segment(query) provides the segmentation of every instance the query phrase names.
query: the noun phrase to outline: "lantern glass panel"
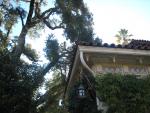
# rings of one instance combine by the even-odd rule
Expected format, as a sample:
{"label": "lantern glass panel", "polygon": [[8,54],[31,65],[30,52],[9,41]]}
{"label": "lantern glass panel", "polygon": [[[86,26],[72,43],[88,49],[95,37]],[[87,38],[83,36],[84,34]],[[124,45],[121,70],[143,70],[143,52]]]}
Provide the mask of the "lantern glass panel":
{"label": "lantern glass panel", "polygon": [[85,97],[85,89],[83,85],[81,83],[78,89],[78,96],[81,98]]}
{"label": "lantern glass panel", "polygon": [[85,96],[85,91],[82,89],[80,89],[79,92],[79,96]]}

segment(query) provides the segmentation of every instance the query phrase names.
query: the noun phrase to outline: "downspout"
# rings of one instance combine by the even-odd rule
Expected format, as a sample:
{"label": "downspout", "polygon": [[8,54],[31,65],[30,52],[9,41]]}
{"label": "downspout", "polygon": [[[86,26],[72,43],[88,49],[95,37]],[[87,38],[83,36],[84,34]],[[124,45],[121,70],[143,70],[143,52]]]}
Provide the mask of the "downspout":
{"label": "downspout", "polygon": [[83,51],[80,51],[80,59],[83,66],[94,76],[96,75],[94,73],[86,63],[83,57]]}
{"label": "downspout", "polygon": [[[108,108],[108,107],[103,105],[104,103],[100,101],[98,97],[96,95],[96,99],[97,109],[98,111],[102,110],[102,113],[106,113]],[[95,74],[92,70],[86,63],[83,56],[83,51],[80,51],[80,58],[81,62],[85,69],[86,68],[94,77],[95,75]],[[88,82],[90,83],[90,82],[86,76],[85,76]],[[90,84],[91,89],[92,87],[92,85]]]}

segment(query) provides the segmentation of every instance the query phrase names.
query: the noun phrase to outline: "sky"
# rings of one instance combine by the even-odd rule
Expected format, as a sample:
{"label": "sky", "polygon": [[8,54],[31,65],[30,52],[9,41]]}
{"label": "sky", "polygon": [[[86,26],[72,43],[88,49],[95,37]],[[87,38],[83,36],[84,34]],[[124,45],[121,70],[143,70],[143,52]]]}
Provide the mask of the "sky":
{"label": "sky", "polygon": [[116,42],[116,38],[114,37],[119,30],[123,28],[127,29],[129,33],[133,34],[133,37],[131,38],[137,39],[141,39],[150,40],[150,31],[149,33],[150,27],[150,0],[85,0],[89,9],[93,14],[94,28],[95,34],[102,38],[103,42],[113,43]]}

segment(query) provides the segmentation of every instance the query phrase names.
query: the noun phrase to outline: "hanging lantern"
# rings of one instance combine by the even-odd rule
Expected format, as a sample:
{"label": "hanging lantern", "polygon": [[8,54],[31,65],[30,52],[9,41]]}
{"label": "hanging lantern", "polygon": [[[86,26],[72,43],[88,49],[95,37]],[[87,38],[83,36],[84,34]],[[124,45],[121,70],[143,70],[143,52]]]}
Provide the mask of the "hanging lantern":
{"label": "hanging lantern", "polygon": [[85,89],[83,85],[84,84],[80,84],[77,90],[78,92],[78,97],[81,98],[85,98],[86,96]]}
{"label": "hanging lantern", "polygon": [[59,102],[59,107],[61,107],[65,104],[63,104],[63,99],[60,99]]}

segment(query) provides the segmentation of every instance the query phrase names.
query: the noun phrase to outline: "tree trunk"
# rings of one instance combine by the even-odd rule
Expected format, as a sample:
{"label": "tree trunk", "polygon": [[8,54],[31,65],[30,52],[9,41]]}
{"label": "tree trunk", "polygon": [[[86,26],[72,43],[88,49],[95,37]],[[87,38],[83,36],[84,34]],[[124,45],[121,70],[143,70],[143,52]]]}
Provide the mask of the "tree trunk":
{"label": "tree trunk", "polygon": [[11,58],[12,64],[17,65],[17,64],[20,59],[20,57],[23,51],[25,43],[25,38],[27,34],[29,27],[30,23],[31,25],[32,14],[33,16],[34,6],[35,0],[31,0],[30,3],[29,12],[27,17],[26,24],[24,25],[18,38],[17,45],[13,53],[12,54],[12,60]]}
{"label": "tree trunk", "polygon": [[15,66],[17,64],[23,51],[25,43],[25,38],[27,34],[28,30],[28,27],[26,26],[25,25],[22,29],[22,30],[18,38],[17,45],[13,53],[12,54],[12,62]]}
{"label": "tree trunk", "polygon": [[55,65],[58,61],[60,57],[57,57],[54,61],[50,62],[42,71],[40,74],[43,76],[53,67],[55,66]]}

